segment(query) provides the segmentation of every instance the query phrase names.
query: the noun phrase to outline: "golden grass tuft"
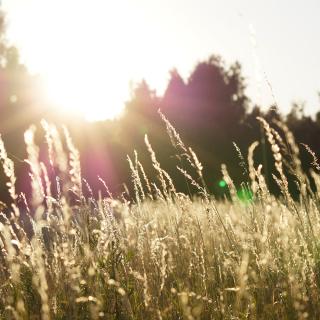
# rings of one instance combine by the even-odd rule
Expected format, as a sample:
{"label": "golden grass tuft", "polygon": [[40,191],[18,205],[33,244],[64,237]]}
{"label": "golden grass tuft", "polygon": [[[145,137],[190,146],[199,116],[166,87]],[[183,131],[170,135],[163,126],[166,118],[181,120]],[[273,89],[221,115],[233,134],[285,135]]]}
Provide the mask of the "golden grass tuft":
{"label": "golden grass tuft", "polygon": [[[17,207],[16,200],[14,165],[5,150],[5,146],[0,137],[0,156],[12,201],[12,207],[0,204],[0,319],[304,319],[320,319],[320,243],[316,236],[320,231],[320,177],[317,169],[311,172],[315,188],[307,188],[309,179],[302,170],[298,150],[289,129],[281,124],[276,123],[283,131],[291,149],[292,161],[285,165],[286,154],[282,138],[264,119],[258,118],[266,132],[274,157],[276,172],[274,176],[282,191],[282,197],[277,198],[268,191],[261,164],[254,164],[254,153],[259,144],[255,141],[248,149],[248,166],[239,148],[235,145],[237,152],[248,171],[248,181],[242,186],[250,196],[247,200],[239,197],[238,189],[229,174],[226,165],[222,165],[222,175],[229,189],[230,199],[217,201],[209,194],[202,175],[203,166],[193,150],[184,144],[175,129],[161,113],[174,148],[187,165],[178,164],[178,170],[199,193],[192,198],[177,191],[171,178],[162,168],[147,136],[145,142],[156,174],[154,180],[147,175],[135,151],[133,158],[128,157],[136,197],[130,203],[123,198],[114,198],[103,180],[99,178],[110,197],[105,199],[84,198],[82,187],[92,190],[81,174],[80,156],[66,128],[63,143],[57,129],[43,120],[42,125],[48,147],[49,166],[57,168],[56,176],[50,179],[45,164],[39,162],[39,150],[34,141],[35,128],[30,128],[25,135],[33,194],[31,204],[27,203],[26,196],[20,195],[24,207]],[[296,201],[290,196],[284,165],[295,167],[302,196]],[[316,155],[307,148],[318,170]],[[57,186],[57,197],[53,197],[52,187]],[[70,186],[77,201],[70,197]]]}

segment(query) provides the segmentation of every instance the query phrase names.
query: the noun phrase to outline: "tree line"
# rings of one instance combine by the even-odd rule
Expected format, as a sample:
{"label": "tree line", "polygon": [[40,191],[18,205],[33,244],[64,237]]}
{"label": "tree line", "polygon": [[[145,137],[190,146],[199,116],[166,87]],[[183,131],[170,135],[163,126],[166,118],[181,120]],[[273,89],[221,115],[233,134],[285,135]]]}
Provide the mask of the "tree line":
{"label": "tree line", "polygon": [[[222,182],[221,164],[225,163],[238,188],[249,180],[246,160],[248,147],[255,141],[260,142],[255,154],[255,162],[262,165],[267,178],[267,182],[275,193],[280,193],[272,177],[274,169],[273,160],[265,133],[256,117],[262,117],[283,136],[284,148],[287,143],[284,130],[279,127],[279,121],[285,124],[293,133],[299,147],[305,170],[308,171],[313,160],[302,143],[306,144],[318,155],[320,148],[320,111],[313,117],[303,114],[303,106],[295,104],[287,115],[281,115],[276,106],[272,106],[266,111],[262,111],[260,106],[254,105],[246,93],[246,86],[239,62],[226,66],[221,58],[213,55],[206,60],[199,62],[185,81],[176,70],[171,71],[167,87],[163,95],[159,95],[149,87],[146,81],[142,81],[134,88],[130,99],[126,104],[124,114],[118,119],[89,123],[76,116],[64,117],[41,96],[41,83],[36,76],[31,76],[25,66],[20,63],[19,54],[15,47],[8,45],[4,36],[5,25],[3,15],[0,20],[0,133],[10,156],[15,163],[18,178],[17,182],[19,190],[27,194],[30,189],[27,164],[22,160],[26,158],[23,133],[32,123],[39,127],[40,119],[45,119],[61,128],[62,123],[68,126],[80,152],[83,174],[97,196],[97,190],[102,188],[97,175],[105,180],[112,192],[118,195],[127,190],[131,190],[131,177],[126,156],[135,157],[135,151],[148,176],[155,175],[145,141],[146,134],[159,161],[163,167],[175,181],[178,190],[191,194],[195,191],[193,187],[177,169],[177,165],[184,167],[188,165],[175,145],[171,143],[161,114],[165,116],[176,129],[184,143],[192,148],[204,166],[204,179],[209,191],[218,197],[227,195],[227,190]],[[42,131],[38,129],[38,141],[43,162],[48,161],[44,155],[45,145]],[[8,199],[2,171],[0,177],[1,184],[0,189],[2,202]],[[291,191],[295,194],[295,186],[292,180]]]}

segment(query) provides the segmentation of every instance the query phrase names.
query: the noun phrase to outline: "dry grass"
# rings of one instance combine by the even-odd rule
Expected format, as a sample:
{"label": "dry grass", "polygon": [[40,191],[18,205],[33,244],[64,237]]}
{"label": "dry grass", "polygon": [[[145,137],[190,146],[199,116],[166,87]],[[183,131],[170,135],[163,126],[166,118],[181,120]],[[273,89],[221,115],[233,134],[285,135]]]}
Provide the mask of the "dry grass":
{"label": "dry grass", "polygon": [[[14,167],[5,150],[4,145],[0,140],[0,154],[12,199],[12,207],[1,206],[0,229],[0,319],[316,319],[320,318],[320,245],[317,236],[320,232],[319,194],[320,190],[320,177],[316,170],[311,173],[317,189],[313,193],[306,176],[301,170],[295,143],[289,131],[284,131],[294,152],[289,153],[301,194],[299,201],[294,201],[289,192],[279,137],[263,119],[259,119],[264,127],[274,155],[276,169],[275,178],[282,192],[282,198],[276,198],[270,194],[262,174],[262,166],[253,162],[253,155],[257,142],[249,148],[248,171],[249,181],[241,186],[247,199],[239,199],[237,189],[228,173],[226,165],[222,165],[222,172],[230,192],[230,200],[216,201],[209,195],[202,176],[202,165],[193,151],[184,144],[176,131],[162,114],[172,142],[190,168],[177,167],[188,183],[198,190],[198,195],[193,199],[177,192],[169,175],[163,170],[147,136],[145,140],[155,171],[154,180],[147,176],[136,154],[129,160],[134,188],[134,202],[110,198],[102,199],[84,198],[82,188],[90,188],[82,178],[78,152],[65,128],[65,143],[60,139],[58,131],[46,122],[42,122],[48,147],[49,168],[39,161],[39,151],[33,140],[34,128],[25,134],[33,190],[32,202],[27,204],[24,195],[16,195]],[[50,180],[47,174],[53,167],[57,176]],[[67,152],[63,151],[63,145],[67,145]]]}

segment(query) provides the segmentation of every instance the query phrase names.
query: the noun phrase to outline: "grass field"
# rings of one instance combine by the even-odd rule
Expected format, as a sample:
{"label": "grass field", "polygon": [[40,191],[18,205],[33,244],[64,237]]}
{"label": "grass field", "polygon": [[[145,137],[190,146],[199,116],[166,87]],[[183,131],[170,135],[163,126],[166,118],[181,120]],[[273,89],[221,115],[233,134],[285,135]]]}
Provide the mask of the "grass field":
{"label": "grass field", "polygon": [[[202,166],[195,153],[182,142],[178,134],[162,115],[172,142],[186,164],[177,168],[190,184],[199,191],[193,198],[177,192],[171,178],[161,167],[147,137],[145,144],[154,168],[154,177],[147,177],[137,155],[128,160],[131,168],[134,193],[130,202],[125,195],[116,199],[112,197],[96,199],[83,196],[83,190],[91,189],[82,178],[78,152],[65,128],[63,140],[54,126],[42,122],[48,147],[49,166],[56,167],[60,179],[49,179],[46,165],[39,162],[39,150],[34,141],[34,129],[29,129],[25,135],[33,198],[27,203],[23,194],[16,195],[14,166],[1,140],[0,155],[12,201],[12,207],[3,206],[0,218],[0,319],[305,319],[320,319],[320,244],[318,236],[320,231],[320,178],[316,156],[309,150],[314,159],[314,168],[311,172],[313,188],[301,167],[298,149],[290,132],[283,124],[279,124],[287,143],[264,120],[260,119],[273,153],[275,166],[274,177],[281,191],[281,197],[276,198],[268,190],[261,165],[253,163],[253,154],[257,143],[250,145],[247,159],[240,155],[247,168],[249,179],[241,186],[242,198],[229,175],[226,166],[222,166],[223,181],[227,184],[230,196],[224,200],[216,200],[208,192],[202,177]],[[301,193],[298,200],[293,200],[288,189],[286,173],[290,168]],[[290,156],[290,163],[283,163],[284,152]]]}

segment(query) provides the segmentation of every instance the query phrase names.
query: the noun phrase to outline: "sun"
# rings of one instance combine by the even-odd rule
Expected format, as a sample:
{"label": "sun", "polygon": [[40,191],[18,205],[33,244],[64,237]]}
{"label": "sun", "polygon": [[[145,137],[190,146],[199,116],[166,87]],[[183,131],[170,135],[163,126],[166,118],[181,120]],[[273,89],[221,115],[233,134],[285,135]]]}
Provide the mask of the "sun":
{"label": "sun", "polygon": [[[80,114],[90,121],[115,118],[121,114],[129,94],[128,76],[120,64],[119,57],[121,52],[126,50],[125,46],[115,42],[112,38],[115,34],[120,35],[124,32],[121,28],[111,33],[112,28],[117,24],[110,13],[110,9],[100,1],[92,1],[96,4],[88,9],[84,2],[78,2],[71,0],[67,2],[56,1],[54,6],[47,1],[43,7],[38,3],[39,16],[34,13],[32,25],[33,37],[26,36],[29,40],[27,53],[31,61],[41,72],[47,97],[54,106],[71,113]],[[117,7],[113,6],[111,11],[119,11]],[[42,29],[40,34],[38,30],[40,25]]]}
{"label": "sun", "polygon": [[[73,59],[70,57],[68,62],[57,61],[55,65],[51,65],[51,69],[43,76],[46,93],[49,100],[55,106],[71,113],[78,113],[85,117],[88,121],[93,121],[105,119],[113,119],[120,115],[123,109],[129,93],[128,86],[125,82],[126,78],[119,80],[117,72],[112,65],[107,66],[106,62],[102,68],[97,60],[85,63],[84,56],[89,56],[83,53],[78,55],[78,57]],[[79,48],[73,47],[74,55]]]}
{"label": "sun", "polygon": [[[130,37],[126,23],[130,23],[130,18],[123,9],[129,5],[124,1],[111,3],[104,1],[92,0],[89,7],[88,1],[64,0],[49,1],[43,0],[29,0],[24,3],[17,0],[10,1],[12,16],[10,26],[13,37],[18,38],[18,47],[30,71],[41,75],[46,95],[52,105],[65,111],[69,114],[75,113],[84,117],[90,121],[117,118],[122,112],[126,101],[129,97],[129,82],[135,77],[128,59],[123,58],[129,53]],[[27,10],[30,18],[26,24],[25,18]]]}
{"label": "sun", "polygon": [[91,121],[110,119],[120,116],[124,109],[125,103],[131,97],[130,85],[145,79],[151,87],[161,94],[164,90],[168,79],[168,71],[175,65],[173,52],[165,50],[173,44],[164,42],[167,38],[163,36],[163,25],[153,22],[150,17],[136,1],[126,0],[113,1],[97,0],[88,1],[80,0],[5,0],[4,4],[8,13],[10,37],[18,47],[22,57],[30,72],[42,75],[47,96],[52,105],[63,110],[68,114],[75,114],[80,115]]}
{"label": "sun", "polygon": [[47,97],[54,107],[57,107],[71,114],[79,114],[89,121],[95,121],[107,119],[113,119],[119,117],[124,109],[125,103],[128,98],[128,90],[126,91],[125,83],[119,83],[107,75],[94,69],[92,70],[71,70],[70,65],[64,69],[64,75],[62,78],[60,73],[50,72],[47,77],[44,77],[44,86]]}

